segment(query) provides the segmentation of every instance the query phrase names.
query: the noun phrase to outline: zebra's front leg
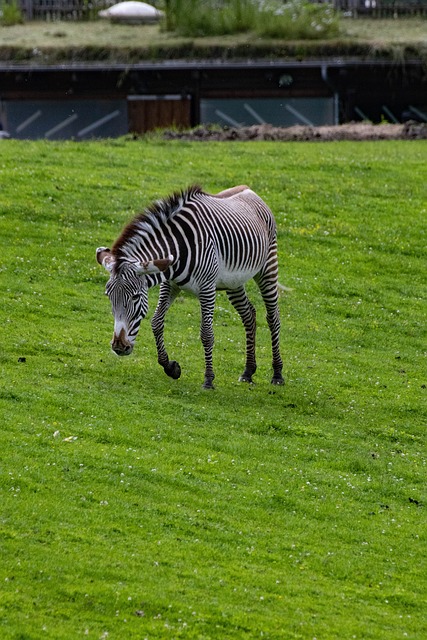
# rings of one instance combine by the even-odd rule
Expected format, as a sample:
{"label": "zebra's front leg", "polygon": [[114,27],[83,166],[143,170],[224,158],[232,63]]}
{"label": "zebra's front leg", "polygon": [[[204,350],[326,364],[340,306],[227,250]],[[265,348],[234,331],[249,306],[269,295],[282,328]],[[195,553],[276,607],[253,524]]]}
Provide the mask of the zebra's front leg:
{"label": "zebra's front leg", "polygon": [[214,389],[213,381],[215,377],[213,369],[213,349],[214,343],[213,320],[213,316],[215,301],[215,296],[216,294],[215,289],[200,296],[201,312],[201,328],[200,333],[201,341],[203,345],[205,354],[205,375],[203,387],[205,389]]}
{"label": "zebra's front leg", "polygon": [[169,360],[168,354],[165,348],[164,339],[164,322],[165,316],[169,308],[179,293],[179,288],[169,282],[161,283],[160,290],[159,301],[152,319],[151,324],[156,343],[158,358],[158,363],[163,367],[166,374],[173,379],[178,379],[181,374],[181,368],[178,362]]}
{"label": "zebra's front leg", "polygon": [[256,327],[256,311],[254,307],[247,297],[244,287],[241,287],[235,290],[230,290],[226,292],[229,300],[238,313],[244,325],[246,334],[246,359],[245,370],[241,376],[238,381],[252,383],[252,377],[255,372],[257,367],[256,362],[255,349]]}

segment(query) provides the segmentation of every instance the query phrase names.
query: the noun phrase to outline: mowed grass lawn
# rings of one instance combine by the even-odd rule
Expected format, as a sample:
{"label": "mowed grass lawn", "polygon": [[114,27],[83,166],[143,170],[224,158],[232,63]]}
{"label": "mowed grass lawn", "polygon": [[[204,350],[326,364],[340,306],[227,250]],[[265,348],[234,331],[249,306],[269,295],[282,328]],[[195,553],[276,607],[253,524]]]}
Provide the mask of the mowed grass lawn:
{"label": "mowed grass lawn", "polygon": [[[167,143],[160,140],[121,140],[89,143],[2,142],[0,146],[1,325],[0,452],[0,635],[1,639],[130,638],[271,638],[392,640],[427,638],[426,467],[426,267],[427,195],[425,142],[323,143]],[[157,362],[148,318],[142,325],[133,356],[119,359],[109,350],[113,322],[105,292],[106,272],[94,262],[96,246],[110,245],[126,221],[151,201],[194,182],[213,192],[242,182],[251,185],[273,209],[278,223],[280,281],[292,290],[281,294],[282,342],[286,387],[271,387],[269,335],[259,294],[252,283],[247,289],[258,310],[258,369],[254,386],[238,383],[244,360],[244,330],[224,294],[219,294],[215,319],[216,391],[202,391],[203,365],[197,300],[183,295],[167,316],[166,337],[170,355],[181,363],[183,374],[177,382],[166,377]],[[158,291],[152,291],[149,317],[154,309]]]}

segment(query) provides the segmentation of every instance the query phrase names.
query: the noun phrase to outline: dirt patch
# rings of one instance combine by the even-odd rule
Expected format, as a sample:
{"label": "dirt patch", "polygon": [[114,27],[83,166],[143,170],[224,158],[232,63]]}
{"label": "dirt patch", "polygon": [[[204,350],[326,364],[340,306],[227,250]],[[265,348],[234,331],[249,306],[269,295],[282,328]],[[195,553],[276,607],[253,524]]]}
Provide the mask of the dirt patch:
{"label": "dirt patch", "polygon": [[343,140],[358,141],[381,140],[416,140],[427,139],[427,123],[420,123],[411,121],[403,124],[385,124],[377,125],[361,123],[352,123],[335,126],[322,126],[318,127],[298,125],[286,128],[275,127],[266,124],[237,128],[223,128],[202,125],[188,131],[167,130],[163,132],[163,137],[168,140],[211,141],[249,141],[260,140],[283,141],[339,141]]}

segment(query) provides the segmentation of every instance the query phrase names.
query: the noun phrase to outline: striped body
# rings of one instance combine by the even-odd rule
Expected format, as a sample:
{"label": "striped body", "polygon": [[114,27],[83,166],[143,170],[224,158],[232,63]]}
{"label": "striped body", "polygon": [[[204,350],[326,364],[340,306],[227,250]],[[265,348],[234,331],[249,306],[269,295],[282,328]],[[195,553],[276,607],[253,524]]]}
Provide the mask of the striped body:
{"label": "striped body", "polygon": [[113,349],[122,356],[131,352],[141,319],[146,315],[148,306],[147,289],[160,283],[159,302],[151,323],[157,344],[159,362],[172,377],[179,377],[180,369],[178,364],[169,360],[163,344],[163,330],[165,313],[181,289],[193,292],[200,300],[202,314],[201,337],[205,350],[205,387],[211,387],[214,376],[212,366],[213,331],[212,324],[216,290],[223,289],[240,315],[246,329],[247,347],[246,369],[241,378],[250,381],[255,370],[255,311],[245,293],[244,284],[253,277],[260,288],[267,310],[267,319],[272,333],[274,382],[282,383],[281,371],[282,365],[278,349],[280,325],[277,302],[277,261],[276,228],[272,213],[263,200],[247,187],[241,186],[213,195],[206,194],[198,186],[157,202],[127,225],[111,250],[98,249],[98,261],[112,273],[106,289],[112,303],[115,322]]}

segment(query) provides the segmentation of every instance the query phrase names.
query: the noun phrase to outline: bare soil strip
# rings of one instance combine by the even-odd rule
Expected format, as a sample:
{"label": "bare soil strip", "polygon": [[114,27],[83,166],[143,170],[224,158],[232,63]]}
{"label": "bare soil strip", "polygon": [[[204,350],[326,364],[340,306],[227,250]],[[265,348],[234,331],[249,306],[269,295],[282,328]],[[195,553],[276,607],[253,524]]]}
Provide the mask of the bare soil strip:
{"label": "bare soil strip", "polygon": [[263,140],[282,141],[339,141],[343,140],[358,141],[381,140],[414,140],[427,139],[427,123],[420,123],[411,121],[401,124],[387,124],[375,125],[367,123],[352,123],[335,126],[325,126],[315,127],[298,125],[286,128],[278,128],[267,124],[236,128],[220,128],[206,125],[202,125],[190,130],[166,130],[163,134],[163,138],[170,140],[175,139],[201,141],[230,141],[234,140],[243,141]]}

